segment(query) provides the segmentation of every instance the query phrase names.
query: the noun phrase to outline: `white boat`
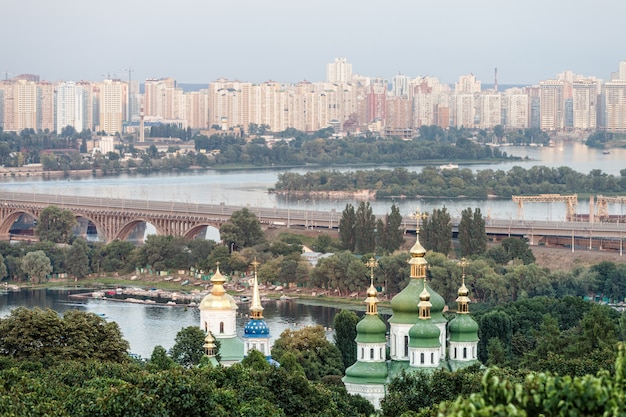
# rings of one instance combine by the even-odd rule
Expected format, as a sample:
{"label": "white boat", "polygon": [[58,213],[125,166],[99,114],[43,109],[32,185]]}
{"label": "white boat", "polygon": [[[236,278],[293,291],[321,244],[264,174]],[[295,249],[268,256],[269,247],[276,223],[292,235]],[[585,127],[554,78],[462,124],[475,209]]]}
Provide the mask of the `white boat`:
{"label": "white boat", "polygon": [[439,169],[443,170],[456,169],[460,168],[459,167],[458,164],[450,163],[445,165],[441,165],[440,164]]}

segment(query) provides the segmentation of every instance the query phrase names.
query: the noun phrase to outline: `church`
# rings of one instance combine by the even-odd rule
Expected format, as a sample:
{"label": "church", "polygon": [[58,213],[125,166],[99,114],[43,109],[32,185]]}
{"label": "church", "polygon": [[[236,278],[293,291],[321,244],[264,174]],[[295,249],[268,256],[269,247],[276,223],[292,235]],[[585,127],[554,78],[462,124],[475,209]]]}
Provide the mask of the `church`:
{"label": "church", "polygon": [[[458,291],[456,316],[448,322],[443,313],[445,306],[445,300],[429,286],[426,276],[427,268],[426,251],[420,243],[418,230],[416,242],[410,250],[410,283],[391,300],[392,315],[389,319],[389,336],[387,341],[387,324],[379,317],[377,309],[377,291],[373,284],[373,268],[377,265],[372,258],[367,264],[371,271],[371,282],[367,292],[365,316],[356,325],[357,361],[346,370],[343,381],[349,393],[358,394],[369,400],[375,408],[380,409],[380,402],[386,393],[386,388],[392,379],[404,372],[422,371],[431,372],[438,369],[456,370],[477,363],[478,325],[469,314],[469,291],[465,285],[464,261],[462,265],[463,269],[463,282]],[[387,343],[390,351],[387,357]]]}
{"label": "church", "polygon": [[218,263],[216,272],[211,279],[212,286],[211,293],[205,296],[199,305],[200,315],[200,326],[207,334],[205,341],[205,353],[210,357],[214,357],[216,342],[219,342],[220,363],[226,367],[239,362],[247,356],[249,351],[253,349],[262,353],[270,363],[276,364],[271,358],[271,337],[269,328],[263,318],[263,309],[261,302],[257,274],[257,268],[259,264],[255,259],[252,263],[254,268],[253,291],[250,309],[250,319],[244,328],[243,340],[238,338],[236,330],[237,304],[233,297],[227,293],[223,285],[227,279],[221,274]]}

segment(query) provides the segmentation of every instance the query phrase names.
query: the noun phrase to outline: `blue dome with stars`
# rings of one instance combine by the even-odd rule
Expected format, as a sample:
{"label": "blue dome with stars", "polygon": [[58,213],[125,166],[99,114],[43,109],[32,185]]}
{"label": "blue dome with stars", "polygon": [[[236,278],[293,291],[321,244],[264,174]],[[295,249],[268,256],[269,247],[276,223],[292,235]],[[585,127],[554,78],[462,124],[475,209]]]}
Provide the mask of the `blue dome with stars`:
{"label": "blue dome with stars", "polygon": [[261,337],[265,338],[269,336],[270,331],[266,323],[263,319],[250,319],[244,328],[244,337],[251,338],[257,337]]}

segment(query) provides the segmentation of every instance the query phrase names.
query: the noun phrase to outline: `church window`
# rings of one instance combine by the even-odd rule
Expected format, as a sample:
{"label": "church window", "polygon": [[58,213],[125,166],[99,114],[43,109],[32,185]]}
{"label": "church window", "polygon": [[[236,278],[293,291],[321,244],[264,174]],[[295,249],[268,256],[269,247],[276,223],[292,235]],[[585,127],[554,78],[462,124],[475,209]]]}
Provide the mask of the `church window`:
{"label": "church window", "polygon": [[434,357],[434,353],[431,352],[431,364],[434,364],[435,362]]}
{"label": "church window", "polygon": [[383,349],[381,346],[380,351],[379,359],[383,359]]}
{"label": "church window", "polygon": [[364,348],[361,348],[361,359],[364,359],[365,358],[364,353]]}
{"label": "church window", "polygon": [[264,345],[262,342],[260,345],[260,349],[261,353],[265,353],[265,350]]}
{"label": "church window", "polygon": [[454,351],[454,357],[456,360],[457,356],[457,349],[455,346]]}
{"label": "church window", "polygon": [[463,349],[463,358],[466,359],[467,357],[467,349],[465,346]]}
{"label": "church window", "polygon": [[406,357],[408,356],[409,340],[408,336],[405,335],[404,338],[404,355],[402,356]]}
{"label": "church window", "polygon": [[220,322],[219,329],[219,333],[222,334],[224,333],[224,322]]}
{"label": "church window", "polygon": [[424,364],[425,360],[424,353],[420,353],[420,364]]}
{"label": "church window", "polygon": [[372,347],[370,350],[370,359],[374,359],[374,350]]}

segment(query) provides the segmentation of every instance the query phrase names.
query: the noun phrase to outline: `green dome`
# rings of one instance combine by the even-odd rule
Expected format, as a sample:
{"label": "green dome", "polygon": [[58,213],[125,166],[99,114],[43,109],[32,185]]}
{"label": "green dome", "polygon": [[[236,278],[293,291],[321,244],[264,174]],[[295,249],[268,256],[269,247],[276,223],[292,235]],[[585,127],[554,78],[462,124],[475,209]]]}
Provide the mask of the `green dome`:
{"label": "green dome", "polygon": [[[389,320],[390,323],[406,324],[415,324],[419,317],[419,308],[418,310],[419,296],[423,289],[423,283],[421,278],[417,279],[412,279],[406,287],[391,300],[391,307],[393,311],[393,315]],[[431,310],[431,314],[432,320],[436,323],[444,323],[446,320],[442,313],[445,307],[445,302],[442,296],[435,292],[426,281],[426,288],[430,295],[430,301],[432,305]]]}
{"label": "green dome", "polygon": [[471,342],[478,341],[478,324],[472,317],[467,314],[456,314],[458,315],[449,322],[449,332],[451,341],[462,342]]}
{"label": "green dome", "polygon": [[369,384],[378,383],[386,383],[387,381],[388,371],[386,362],[362,362],[358,361],[346,369],[345,376],[342,382],[355,383],[371,383]]}
{"label": "green dome", "polygon": [[378,315],[365,315],[361,321],[357,324],[356,329],[357,333],[356,342],[365,343],[386,343],[386,336],[387,328],[386,324],[382,321]]}
{"label": "green dome", "polygon": [[441,346],[441,344],[439,340],[440,332],[439,328],[430,320],[418,320],[418,322],[411,327],[409,331],[409,347],[416,348],[437,348]]}

